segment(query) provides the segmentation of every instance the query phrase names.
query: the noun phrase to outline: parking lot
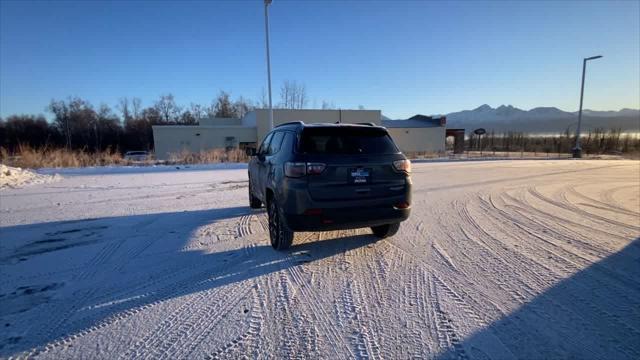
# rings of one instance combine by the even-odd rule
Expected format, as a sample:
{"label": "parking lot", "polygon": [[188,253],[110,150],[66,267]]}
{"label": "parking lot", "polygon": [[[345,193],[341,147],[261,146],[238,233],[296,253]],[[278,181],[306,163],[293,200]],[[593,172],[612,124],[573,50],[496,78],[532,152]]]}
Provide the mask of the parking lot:
{"label": "parking lot", "polygon": [[640,353],[640,162],[620,160],[512,160],[414,163],[412,214],[394,238],[376,241],[368,229],[298,234],[288,252],[276,252],[269,246],[265,211],[248,208],[246,166],[215,166],[90,169],[61,172],[62,180],[19,189],[3,189],[1,196],[0,293],[0,357],[35,355],[44,358],[289,358],[436,358],[440,359],[567,358],[639,359]]}

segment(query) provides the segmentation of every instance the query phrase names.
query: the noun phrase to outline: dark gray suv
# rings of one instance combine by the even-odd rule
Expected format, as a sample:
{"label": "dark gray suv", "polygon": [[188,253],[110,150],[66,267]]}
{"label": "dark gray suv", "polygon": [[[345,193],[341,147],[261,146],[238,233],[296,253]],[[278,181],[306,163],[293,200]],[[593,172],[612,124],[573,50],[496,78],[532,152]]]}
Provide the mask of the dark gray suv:
{"label": "dark gray suv", "polygon": [[264,204],[268,210],[270,240],[274,249],[285,250],[291,245],[295,231],[321,231],[370,227],[375,235],[382,238],[394,235],[398,231],[400,223],[409,217],[411,200],[411,163],[398,149],[385,128],[367,124],[307,124],[296,122],[278,125],[267,135],[257,151],[252,149],[248,152],[252,157],[249,164],[249,198],[251,208],[259,208]]}

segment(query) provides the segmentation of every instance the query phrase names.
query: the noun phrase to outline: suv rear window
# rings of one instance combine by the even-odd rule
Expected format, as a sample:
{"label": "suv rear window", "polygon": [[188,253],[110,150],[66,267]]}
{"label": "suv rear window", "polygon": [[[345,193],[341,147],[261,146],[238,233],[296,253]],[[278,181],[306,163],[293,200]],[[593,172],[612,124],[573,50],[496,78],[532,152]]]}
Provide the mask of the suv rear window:
{"label": "suv rear window", "polygon": [[320,127],[316,128],[305,128],[302,133],[300,148],[301,152],[313,154],[380,154],[397,153],[398,150],[391,138],[385,130],[377,128],[365,128],[355,127],[351,128],[343,127]]}

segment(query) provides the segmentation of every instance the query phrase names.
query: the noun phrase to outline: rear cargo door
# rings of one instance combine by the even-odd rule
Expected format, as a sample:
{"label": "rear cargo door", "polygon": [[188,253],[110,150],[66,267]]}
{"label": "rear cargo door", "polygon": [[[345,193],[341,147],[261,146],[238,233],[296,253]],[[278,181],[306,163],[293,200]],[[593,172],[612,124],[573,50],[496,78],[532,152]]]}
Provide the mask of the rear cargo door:
{"label": "rear cargo door", "polygon": [[326,164],[325,170],[320,174],[308,175],[308,186],[311,197],[315,200],[337,201],[387,197],[402,194],[405,184],[405,175],[395,171],[392,164],[394,160],[403,158],[387,133],[384,129],[372,127],[335,126],[331,127],[305,128],[301,136],[300,151],[306,154],[307,162]]}

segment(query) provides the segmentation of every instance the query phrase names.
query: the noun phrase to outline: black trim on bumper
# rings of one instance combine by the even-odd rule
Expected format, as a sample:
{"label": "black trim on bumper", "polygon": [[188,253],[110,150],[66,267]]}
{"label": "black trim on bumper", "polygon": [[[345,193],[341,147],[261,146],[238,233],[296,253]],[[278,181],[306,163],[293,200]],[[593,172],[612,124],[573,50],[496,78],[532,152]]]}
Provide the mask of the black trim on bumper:
{"label": "black trim on bumper", "polygon": [[406,209],[397,209],[392,206],[387,207],[359,208],[322,209],[322,215],[304,215],[284,214],[285,220],[289,228],[294,231],[322,231],[339,230],[360,228],[376,226],[401,222],[407,219],[410,214],[410,208]]}

